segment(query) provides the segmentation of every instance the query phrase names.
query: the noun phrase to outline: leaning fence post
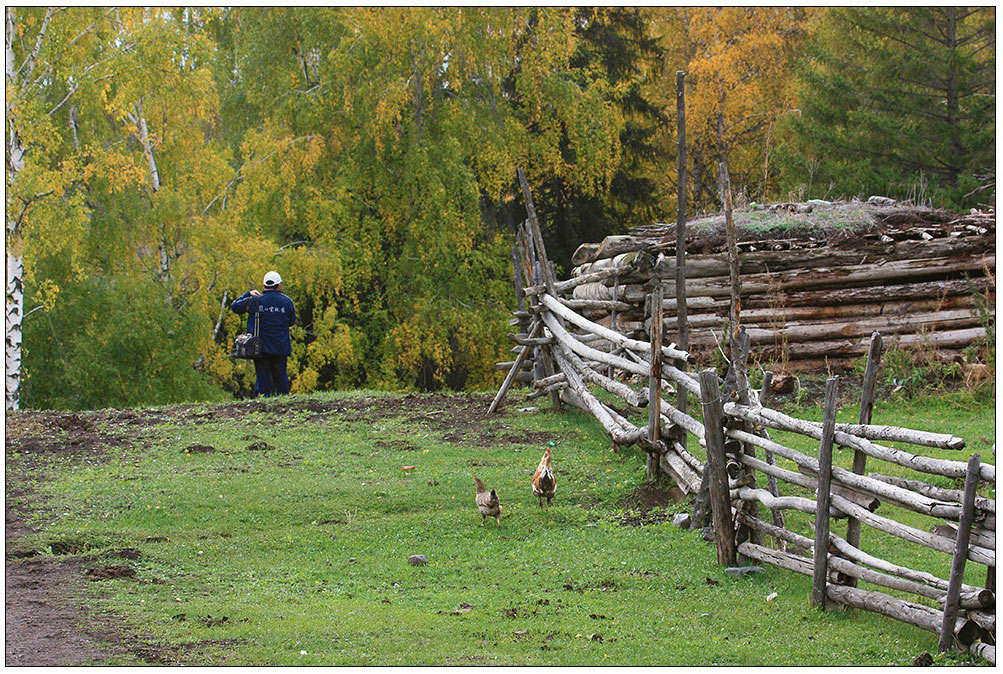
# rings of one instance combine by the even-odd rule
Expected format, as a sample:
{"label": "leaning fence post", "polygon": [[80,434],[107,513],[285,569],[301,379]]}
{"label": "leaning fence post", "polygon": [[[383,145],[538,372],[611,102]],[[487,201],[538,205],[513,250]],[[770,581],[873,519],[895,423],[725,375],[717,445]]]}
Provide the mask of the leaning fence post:
{"label": "leaning fence post", "polygon": [[651,296],[650,356],[649,395],[648,403],[649,411],[648,438],[651,444],[648,454],[647,467],[647,476],[650,481],[657,478],[659,471],[659,463],[660,455],[651,450],[658,447],[661,439],[661,397],[663,312],[662,303],[664,290],[660,282],[652,291]]}
{"label": "leaning fence post", "polygon": [[[498,407],[513,382],[521,367],[524,360],[534,347],[526,344],[521,349],[509,372],[488,409],[488,414],[493,414]],[[528,337],[532,338],[536,336],[542,324],[538,321],[534,321],[528,333]]]}
{"label": "leaning fence post", "polygon": [[811,599],[811,606],[825,609],[830,525],[829,516],[831,479],[832,475],[832,455],[835,424],[838,383],[838,375],[827,379],[825,391],[824,416],[819,452],[819,466],[816,502],[816,521],[813,560],[813,583]]}
{"label": "leaning fence post", "polygon": [[952,564],[939,639],[939,651],[947,651],[954,643],[954,627],[958,615],[960,593],[968,552],[971,529],[974,517],[974,503],[979,480],[980,464],[980,454],[974,454],[969,459],[963,495],[962,510],[959,521]]}
{"label": "leaning fence post", "polygon": [[[871,424],[878,369],[882,352],[883,344],[881,335],[876,331],[872,333],[863,382],[858,424]],[[859,548],[861,525],[860,521],[850,516],[848,520],[846,539],[850,546]],[[855,449],[851,472],[863,475],[866,467],[867,455]],[[848,583],[851,587],[856,587],[856,578],[851,578]]]}
{"label": "leaning fence post", "polygon": [[723,427],[723,404],[717,375],[714,370],[705,370],[700,373],[700,386],[707,453],[705,470],[709,478],[708,483],[718,562],[730,566],[736,566],[736,548],[734,534],[734,526],[728,487],[728,477],[726,469],[725,446]]}

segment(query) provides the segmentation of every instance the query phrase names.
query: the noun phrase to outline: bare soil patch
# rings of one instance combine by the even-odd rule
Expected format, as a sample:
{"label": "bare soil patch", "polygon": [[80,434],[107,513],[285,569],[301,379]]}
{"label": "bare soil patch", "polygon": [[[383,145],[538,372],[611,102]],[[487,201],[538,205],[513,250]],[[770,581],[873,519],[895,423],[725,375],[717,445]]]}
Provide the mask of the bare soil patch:
{"label": "bare soil patch", "polygon": [[677,487],[668,483],[647,482],[641,485],[636,489],[621,499],[619,505],[625,509],[624,514],[619,517],[619,523],[623,526],[630,526],[635,527],[661,523],[671,521],[674,513],[671,506],[686,499],[685,494]]}

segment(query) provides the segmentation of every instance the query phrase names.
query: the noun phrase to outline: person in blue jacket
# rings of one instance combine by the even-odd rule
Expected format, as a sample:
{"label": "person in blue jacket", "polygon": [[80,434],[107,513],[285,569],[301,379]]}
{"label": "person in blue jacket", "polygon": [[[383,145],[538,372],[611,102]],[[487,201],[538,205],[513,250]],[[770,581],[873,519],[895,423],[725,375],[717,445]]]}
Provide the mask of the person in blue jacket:
{"label": "person in blue jacket", "polygon": [[248,313],[247,332],[254,332],[255,311],[260,312],[259,333],[262,343],[262,356],[254,360],[256,374],[255,395],[289,394],[289,382],[287,374],[287,359],[291,352],[290,327],[295,324],[295,309],[293,301],[281,291],[282,278],[276,271],[268,271],[263,278],[263,292],[252,289],[232,302],[231,310],[238,314]]}

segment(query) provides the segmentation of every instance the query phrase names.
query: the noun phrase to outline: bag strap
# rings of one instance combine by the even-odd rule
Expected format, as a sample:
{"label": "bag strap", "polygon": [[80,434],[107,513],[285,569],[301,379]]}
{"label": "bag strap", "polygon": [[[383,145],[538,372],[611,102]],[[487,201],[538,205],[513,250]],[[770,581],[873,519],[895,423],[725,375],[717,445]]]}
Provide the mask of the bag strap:
{"label": "bag strap", "polygon": [[255,317],[254,330],[253,335],[258,338],[259,334],[260,309],[260,300],[258,306],[255,310]]}

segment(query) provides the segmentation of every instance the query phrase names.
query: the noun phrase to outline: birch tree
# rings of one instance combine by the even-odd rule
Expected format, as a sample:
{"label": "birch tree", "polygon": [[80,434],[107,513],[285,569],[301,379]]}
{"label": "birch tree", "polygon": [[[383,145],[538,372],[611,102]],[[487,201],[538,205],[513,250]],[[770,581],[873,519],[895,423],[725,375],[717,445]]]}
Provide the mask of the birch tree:
{"label": "birch tree", "polygon": [[43,230],[45,217],[39,206],[53,200],[63,199],[64,215],[78,223],[83,208],[79,200],[69,203],[63,198],[72,181],[80,177],[72,143],[73,131],[71,124],[74,99],[80,90],[94,84],[96,67],[101,63],[96,36],[104,26],[106,15],[100,8],[74,9],[8,7],[5,14],[6,152],[6,205],[5,378],[5,410],[17,410],[20,405],[22,366],[22,334],[24,318],[26,276],[25,259],[28,233]]}

